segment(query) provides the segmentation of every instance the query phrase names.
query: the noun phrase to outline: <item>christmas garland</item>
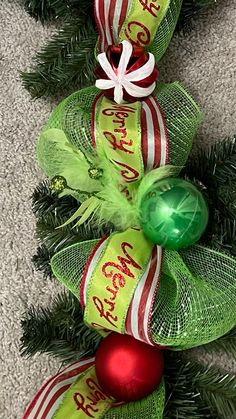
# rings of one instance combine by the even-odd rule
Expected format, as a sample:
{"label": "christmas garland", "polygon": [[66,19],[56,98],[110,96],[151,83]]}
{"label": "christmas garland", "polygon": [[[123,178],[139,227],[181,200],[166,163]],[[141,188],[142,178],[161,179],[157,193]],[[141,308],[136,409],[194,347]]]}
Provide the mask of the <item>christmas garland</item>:
{"label": "christmas garland", "polygon": [[[230,251],[224,252],[203,243],[209,231],[209,218],[214,214],[211,201],[206,202],[203,191],[183,177],[193,138],[201,121],[201,111],[193,99],[179,83],[165,84],[156,83],[158,72],[156,65],[163,55],[174,32],[182,4],[182,0],[160,0],[156,2],[145,0],[95,0],[95,16],[99,36],[96,46],[98,65],[95,71],[97,77],[96,86],[77,91],[61,102],[52,114],[37,143],[37,157],[41,167],[50,180],[50,186],[59,201],[71,204],[69,216],[56,226],[57,230],[92,227],[96,237],[82,241],[77,238],[49,256],[52,272],[80,302],[85,325],[103,337],[94,357],[83,357],[50,379],[37,394],[25,412],[24,418],[138,418],[144,415],[151,418],[172,417],[166,406],[170,405],[179,379],[188,380],[188,374],[192,367],[191,363],[183,364],[183,371],[176,366],[176,350],[181,351],[214,341],[229,333],[236,323],[234,307],[236,302],[235,271],[236,262]],[[188,407],[181,417],[218,417],[220,410],[200,396],[199,406]],[[204,366],[200,366],[192,381],[197,384],[202,369],[204,375]],[[234,410],[235,392],[227,406],[230,412]],[[234,141],[231,141],[231,155],[234,151]],[[190,396],[197,398],[200,393]]]}

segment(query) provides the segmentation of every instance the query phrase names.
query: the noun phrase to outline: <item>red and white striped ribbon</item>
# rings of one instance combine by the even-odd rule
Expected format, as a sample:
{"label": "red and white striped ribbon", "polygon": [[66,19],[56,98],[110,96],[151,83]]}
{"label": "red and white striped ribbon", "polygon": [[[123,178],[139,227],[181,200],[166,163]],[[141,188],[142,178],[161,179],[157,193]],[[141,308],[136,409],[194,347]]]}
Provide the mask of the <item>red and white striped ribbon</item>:
{"label": "red and white striped ribbon", "polygon": [[146,269],[139,281],[128,310],[125,326],[126,328],[126,333],[131,335],[135,338],[151,345],[155,345],[151,337],[150,330],[150,324],[153,306],[157,289],[159,284],[161,271],[163,250],[160,246],[154,246],[150,260]]}
{"label": "red and white striped ribbon", "polygon": [[[161,271],[163,250],[160,246],[154,245],[151,257],[144,272],[137,282],[137,285],[129,307],[125,323],[125,332],[133,336],[137,339],[152,345],[155,345],[151,337],[150,330],[150,325],[152,310],[157,289],[159,284]],[[81,303],[84,309],[85,308],[88,288],[94,271],[107,243],[108,237],[106,237],[99,241],[95,247],[88,260],[81,283]]]}
{"label": "red and white striped ribbon", "polygon": [[87,292],[88,286],[91,280],[91,278],[104,249],[106,247],[106,243],[108,239],[108,236],[104,236],[95,246],[91,253],[90,254],[86,264],[81,283],[80,290],[80,302],[83,310],[85,309],[87,296]]}
{"label": "red and white striped ribbon", "polygon": [[119,33],[122,25],[126,17],[131,4],[133,0],[95,0],[95,17],[99,34],[98,44],[98,48],[100,52],[106,51],[107,47],[118,42]]}
{"label": "red and white striped ribbon", "polygon": [[64,397],[66,392],[69,388],[77,379],[82,373],[94,364],[95,358],[88,358],[81,361],[73,363],[72,365],[68,366],[60,372],[48,380],[36,395],[28,407],[24,414],[23,419],[51,419],[57,410],[61,403]]}
{"label": "red and white striped ribbon", "polygon": [[160,166],[166,165],[168,162],[168,135],[166,129],[165,121],[162,112],[158,103],[156,99],[152,95],[150,97],[142,101],[141,119],[142,137],[142,153],[144,166],[145,170],[151,170]]}

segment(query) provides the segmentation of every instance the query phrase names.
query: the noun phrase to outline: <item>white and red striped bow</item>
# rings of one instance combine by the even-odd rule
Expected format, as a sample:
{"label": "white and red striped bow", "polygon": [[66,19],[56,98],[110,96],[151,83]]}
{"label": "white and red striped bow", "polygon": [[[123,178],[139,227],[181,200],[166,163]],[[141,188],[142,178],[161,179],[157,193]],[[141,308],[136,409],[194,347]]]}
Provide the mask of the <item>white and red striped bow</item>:
{"label": "white and red striped bow", "polygon": [[119,64],[117,69],[113,67],[109,61],[105,52],[98,55],[98,61],[109,79],[98,79],[96,82],[96,86],[100,89],[105,90],[114,88],[114,99],[116,103],[121,104],[123,101],[124,88],[128,94],[133,97],[141,98],[149,96],[154,90],[156,85],[156,82],[151,83],[150,86],[142,87],[134,83],[142,81],[151,76],[155,67],[155,59],[153,54],[149,53],[148,61],[140,68],[130,71],[127,68],[133,51],[133,47],[131,43],[125,40],[122,43],[122,52],[120,58]]}

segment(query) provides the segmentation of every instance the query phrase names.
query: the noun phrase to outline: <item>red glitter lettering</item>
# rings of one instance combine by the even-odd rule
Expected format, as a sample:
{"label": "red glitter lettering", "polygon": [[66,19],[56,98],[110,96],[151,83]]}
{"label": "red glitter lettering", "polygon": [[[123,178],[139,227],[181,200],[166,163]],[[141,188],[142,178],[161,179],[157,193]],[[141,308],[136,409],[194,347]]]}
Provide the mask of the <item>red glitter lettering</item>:
{"label": "red glitter lettering", "polygon": [[150,0],[139,0],[140,3],[143,7],[143,11],[148,11],[153,17],[157,17],[157,14],[154,13],[153,9],[158,12],[160,9],[160,5],[158,5],[158,6],[154,4],[157,0],[153,0],[154,3],[151,2],[148,6],[148,1]]}
{"label": "red glitter lettering", "polygon": [[112,160],[117,164],[125,168],[124,170],[121,170],[121,174],[124,179],[128,182],[131,182],[139,178],[139,172],[130,166],[129,166],[124,163],[119,162],[115,160]]}
{"label": "red glitter lettering", "polygon": [[86,379],[86,384],[88,388],[87,390],[90,391],[87,395],[84,396],[84,395],[78,392],[74,393],[73,398],[76,404],[77,408],[77,410],[82,410],[86,416],[92,418],[96,417],[92,414],[99,411],[99,408],[95,408],[96,405],[97,407],[98,402],[102,400],[106,400],[107,398],[111,398],[103,393],[101,387],[91,378]]}
{"label": "red glitter lettering", "polygon": [[129,116],[128,113],[133,113],[135,112],[135,108],[132,107],[127,105],[113,105],[112,108],[108,108],[103,110],[102,113],[106,116],[115,116],[120,119],[122,118],[126,118]]}
{"label": "red glitter lettering", "polygon": [[101,318],[105,318],[106,321],[112,325],[112,326],[117,327],[115,323],[116,321],[117,323],[118,318],[117,316],[113,316],[110,312],[110,311],[105,309],[103,303],[98,296],[93,296],[93,302],[96,308],[99,313]]}
{"label": "red glitter lettering", "polygon": [[[107,286],[106,290],[111,293],[110,299],[104,297],[103,301],[97,296],[93,296],[92,300],[101,318],[105,318],[108,323],[117,328],[116,322],[118,321],[118,316],[110,314],[115,310],[115,304],[120,288],[124,288],[126,283],[125,275],[131,278],[135,277],[134,273],[131,271],[131,267],[141,270],[141,266],[130,256],[127,249],[133,249],[133,247],[130,243],[126,242],[121,242],[121,249],[124,256],[117,256],[118,262],[108,262],[104,263],[101,269],[103,275],[107,278],[111,278],[112,286]],[[118,270],[119,272],[114,273],[114,269]],[[99,327],[98,323],[95,325]]]}
{"label": "red glitter lettering", "polygon": [[[139,22],[135,21],[130,21],[127,26],[127,29],[125,29],[125,34],[128,40],[134,45],[139,47],[144,45],[148,45],[150,43],[151,37],[150,32],[147,27],[143,24]],[[142,29],[141,31],[136,34],[135,35],[135,39],[132,39],[132,31],[135,26]]]}
{"label": "red glitter lettering", "polygon": [[123,146],[125,145],[130,147],[133,145],[133,141],[130,139],[129,141],[121,140],[123,139],[117,140],[117,139],[115,135],[108,131],[104,131],[103,133],[105,137],[109,142],[114,150],[118,150],[117,149],[126,153],[133,154],[133,151],[128,149]]}

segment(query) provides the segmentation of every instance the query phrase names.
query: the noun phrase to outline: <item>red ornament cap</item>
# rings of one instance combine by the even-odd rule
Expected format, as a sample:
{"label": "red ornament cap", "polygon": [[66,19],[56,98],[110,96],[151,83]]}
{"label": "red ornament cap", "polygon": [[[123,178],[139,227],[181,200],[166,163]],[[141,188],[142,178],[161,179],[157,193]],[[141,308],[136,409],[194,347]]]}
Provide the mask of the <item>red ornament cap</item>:
{"label": "red ornament cap", "polygon": [[125,101],[132,101],[149,96],[153,91],[155,89],[158,72],[153,54],[149,53],[146,53],[142,47],[136,47],[127,41],[123,41],[122,44],[109,46],[106,52],[98,55],[98,60],[100,64],[95,70],[95,75],[99,78],[96,82],[96,86],[104,91],[105,95],[119,104]]}
{"label": "red ornament cap", "polygon": [[142,399],[155,390],[161,381],[164,370],[164,359],[161,350],[155,347],[151,346],[139,341],[128,335],[123,335],[112,332],[102,341],[96,353],[95,362],[96,375],[100,385],[107,394],[113,397],[118,401],[122,401],[127,402]]}

